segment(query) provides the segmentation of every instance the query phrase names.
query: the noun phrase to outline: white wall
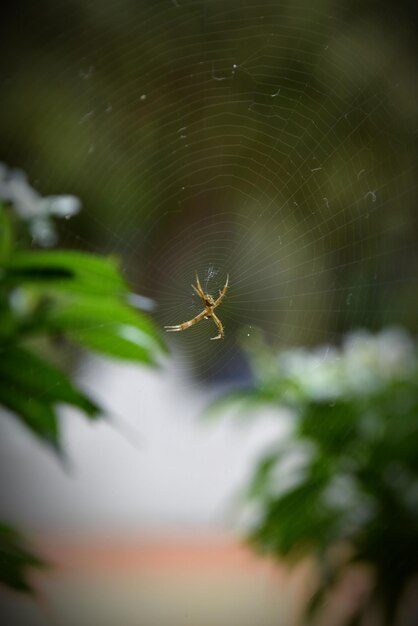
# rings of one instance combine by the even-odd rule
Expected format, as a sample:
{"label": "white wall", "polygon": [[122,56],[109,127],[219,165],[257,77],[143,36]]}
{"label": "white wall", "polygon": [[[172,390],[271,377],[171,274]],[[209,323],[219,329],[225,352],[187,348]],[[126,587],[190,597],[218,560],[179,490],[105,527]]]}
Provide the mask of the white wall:
{"label": "white wall", "polygon": [[210,421],[202,419],[202,412],[210,400],[208,392],[190,382],[185,376],[166,368],[161,372],[92,358],[85,362],[79,373],[79,382],[107,408],[116,425],[102,421],[90,423],[74,410],[63,410],[63,432],[70,467],[64,470],[52,453],[39,444],[9,415],[2,415],[0,422],[0,516],[35,531],[85,531],[96,529],[107,531],[181,532],[226,530],[235,527],[238,518],[237,495],[250,474],[255,457],[284,427],[277,413],[264,413],[252,419],[242,420],[236,416],[220,417]]}

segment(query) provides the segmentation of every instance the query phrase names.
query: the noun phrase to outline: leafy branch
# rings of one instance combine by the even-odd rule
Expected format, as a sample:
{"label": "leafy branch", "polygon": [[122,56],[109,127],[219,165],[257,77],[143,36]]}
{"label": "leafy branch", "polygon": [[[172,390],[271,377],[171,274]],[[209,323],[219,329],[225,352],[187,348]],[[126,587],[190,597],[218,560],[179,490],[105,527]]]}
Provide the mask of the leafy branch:
{"label": "leafy branch", "polygon": [[363,617],[377,612],[381,624],[395,624],[405,593],[418,575],[418,556],[414,547],[418,542],[418,347],[410,336],[400,329],[387,329],[374,336],[364,331],[347,336],[341,349],[329,346],[310,351],[297,349],[275,354],[260,341],[249,355],[254,374],[253,388],[223,396],[210,410],[223,410],[230,405],[247,412],[265,404],[276,407],[288,424],[287,435],[272,444],[259,461],[246,494],[258,514],[248,539],[257,550],[293,562],[308,556],[314,557],[317,567],[316,588],[306,608],[307,620],[320,619],[329,597],[355,565],[361,565],[372,573],[371,591],[361,605],[351,607],[348,623],[360,623]]}
{"label": "leafy branch", "polygon": [[[11,172],[1,165],[0,172],[0,404],[43,442],[60,452],[59,406],[66,405],[76,407],[89,419],[97,419],[103,411],[95,400],[72,383],[67,373],[52,362],[51,352],[62,354],[63,341],[115,358],[124,359],[155,367],[165,346],[152,322],[145,313],[136,309],[130,304],[132,296],[115,259],[72,250],[30,249],[33,242],[49,246],[56,240],[52,217],[68,210],[71,215],[78,204],[73,197],[57,196],[43,199],[28,184],[22,173]],[[30,552],[21,536],[7,524],[0,524],[0,581],[16,589],[29,590],[28,569],[42,565],[42,560]]]}

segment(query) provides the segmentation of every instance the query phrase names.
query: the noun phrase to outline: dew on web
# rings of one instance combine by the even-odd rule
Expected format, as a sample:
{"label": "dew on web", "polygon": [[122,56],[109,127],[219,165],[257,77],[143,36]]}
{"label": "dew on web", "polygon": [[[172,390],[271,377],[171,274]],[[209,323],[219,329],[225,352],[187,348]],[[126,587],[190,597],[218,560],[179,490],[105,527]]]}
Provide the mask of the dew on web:
{"label": "dew on web", "polygon": [[81,125],[88,121],[89,120],[94,116],[94,111],[89,111],[80,119],[79,124]]}
{"label": "dew on web", "polygon": [[214,266],[210,266],[207,271],[206,277],[205,280],[205,289],[207,292],[209,288],[208,286],[211,280],[216,277],[219,273],[218,269],[217,271]]}
{"label": "dew on web", "polygon": [[377,196],[376,191],[374,190],[369,190],[364,196],[365,200],[366,199],[370,197],[373,203],[376,202]]}

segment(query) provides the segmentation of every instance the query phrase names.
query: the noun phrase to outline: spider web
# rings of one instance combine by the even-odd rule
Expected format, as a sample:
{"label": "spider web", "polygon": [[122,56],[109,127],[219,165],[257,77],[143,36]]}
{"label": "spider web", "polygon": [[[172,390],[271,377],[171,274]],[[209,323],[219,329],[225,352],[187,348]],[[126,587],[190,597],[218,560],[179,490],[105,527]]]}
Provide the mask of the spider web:
{"label": "spider web", "polygon": [[[196,315],[200,309],[190,285],[197,270],[210,293],[216,294],[229,272],[231,288],[218,312],[227,330],[225,342],[207,342],[213,329],[210,321],[170,338],[179,365],[189,366],[202,375],[229,376],[239,359],[239,345],[259,326],[276,347],[334,340],[353,326],[377,327],[389,322],[411,322],[409,282],[417,261],[411,227],[417,192],[415,176],[417,106],[416,67],[407,15],[384,6],[377,12],[370,6],[341,1],[245,2],[168,1],[160,2],[122,3],[120,11],[113,2],[67,5],[65,15],[68,22],[50,44],[47,56],[33,61],[30,70],[35,81],[42,70],[41,89],[64,105],[49,111],[49,156],[30,165],[42,187],[76,189],[85,201],[82,236],[75,225],[64,225],[64,243],[119,253],[138,291],[156,300],[158,324],[178,324]],[[87,34],[72,35],[82,5]],[[60,142],[72,148],[64,163],[60,154]],[[33,113],[36,119],[44,102],[39,96]],[[20,90],[15,89],[14,104],[22,106]],[[39,20],[34,31],[40,39],[42,30]],[[22,110],[21,129],[27,120]],[[68,53],[72,62],[62,63]]]}
{"label": "spider web", "polygon": [[236,529],[238,516],[233,498],[246,483],[261,452],[283,433],[280,413],[261,414],[243,429],[226,419],[206,429],[199,418],[213,396],[196,379],[223,385],[246,384],[249,375],[244,354],[261,331],[272,348],[334,342],[352,328],[403,324],[417,332],[417,160],[418,96],[415,6],[409,3],[339,0],[221,0],[60,1],[44,0],[40,3],[14,2],[4,8],[4,53],[0,58],[4,86],[0,122],[3,149],[0,160],[25,170],[32,185],[43,194],[76,193],[84,206],[79,216],[58,223],[62,246],[117,255],[134,290],[155,302],[150,313],[160,327],[182,323],[201,312],[201,301],[191,287],[197,270],[204,290],[216,297],[229,273],[230,289],[216,312],[225,327],[224,341],[209,341],[218,332],[210,319],[182,332],[164,335],[171,348],[168,366],[162,373],[95,360],[84,363],[77,380],[92,393],[138,450],[126,444],[104,420],[93,426],[74,413],[64,414],[63,437],[76,470],[74,478],[58,472],[54,459],[5,419],[1,439],[0,514],[33,529],[90,530],[94,541],[100,531],[222,531]]}

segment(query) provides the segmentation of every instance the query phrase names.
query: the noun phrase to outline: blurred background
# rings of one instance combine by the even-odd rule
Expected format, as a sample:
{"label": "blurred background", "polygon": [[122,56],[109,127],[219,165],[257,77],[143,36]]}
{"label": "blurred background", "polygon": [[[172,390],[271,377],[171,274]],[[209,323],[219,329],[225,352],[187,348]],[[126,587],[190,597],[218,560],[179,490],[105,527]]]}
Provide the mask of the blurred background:
{"label": "blurred background", "polygon": [[0,74],[2,89],[0,124],[0,161],[22,170],[41,195],[68,193],[81,198],[81,213],[58,224],[59,246],[113,255],[159,328],[195,317],[201,308],[191,286],[197,270],[205,290],[215,295],[230,275],[230,289],[218,312],[227,332],[224,341],[211,342],[215,327],[206,321],[186,332],[166,336],[170,352],[160,372],[67,352],[77,381],[106,407],[113,419],[92,425],[69,409],[62,412],[63,432],[70,468],[63,470],[52,455],[9,419],[1,422],[1,514],[27,531],[58,566],[39,583],[43,596],[36,607],[14,596],[7,599],[17,623],[97,624],[297,624],[302,572],[288,572],[242,547],[239,541],[249,522],[240,505],[243,490],[263,449],[284,430],[278,408],[257,409],[256,419],[244,422],[228,416],[209,422],[201,414],[222,392],[248,387],[254,378],[245,353],[260,331],[272,350],[340,343],[345,334],[359,327],[375,332],[388,325],[402,326],[412,334],[417,333],[417,247],[418,9],[413,0],[269,0],[263,3],[232,0],[71,0],[30,2],[17,0],[2,8]]}

